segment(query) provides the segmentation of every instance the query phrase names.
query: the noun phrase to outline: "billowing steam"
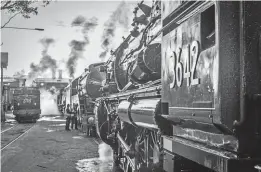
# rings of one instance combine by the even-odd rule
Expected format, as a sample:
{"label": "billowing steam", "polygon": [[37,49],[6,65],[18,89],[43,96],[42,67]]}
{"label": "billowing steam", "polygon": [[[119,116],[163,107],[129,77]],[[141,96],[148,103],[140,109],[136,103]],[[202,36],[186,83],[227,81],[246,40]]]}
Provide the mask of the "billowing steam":
{"label": "billowing steam", "polygon": [[82,16],[78,16],[72,21],[71,26],[73,27],[78,26],[76,27],[81,27],[84,39],[83,41],[73,40],[69,43],[69,45],[71,48],[71,52],[68,60],[66,63],[67,68],[69,72],[70,77],[74,77],[75,70],[77,65],[77,62],[79,58],[82,58],[82,56],[85,46],[89,44],[90,42],[88,35],[88,32],[94,29],[98,24],[98,19],[95,17],[90,18],[92,19],[86,19],[86,18]]}
{"label": "billowing steam", "polygon": [[112,14],[109,19],[104,25],[104,30],[102,38],[102,48],[105,50],[100,54],[99,58],[104,58],[106,55],[109,49],[109,46],[112,42],[113,37],[115,36],[115,32],[117,24],[121,25],[122,26],[126,29],[128,29],[129,23],[129,12],[128,14],[129,8],[126,2],[122,1],[117,8]]}
{"label": "billowing steam", "polygon": [[77,63],[77,60],[82,57],[82,56],[86,42],[82,41],[72,40],[69,45],[71,47],[71,51],[70,56],[66,64],[68,70],[70,75],[70,77],[74,77],[74,75]]}
{"label": "billowing steam", "polygon": [[112,171],[123,172],[122,170],[118,169],[114,170],[113,167],[113,151],[110,146],[104,143],[101,143],[99,146],[99,151],[98,149],[99,157],[100,158],[95,158],[85,159],[79,160],[76,164],[76,169],[80,172],[110,172]]}
{"label": "billowing steam", "polygon": [[106,55],[108,51],[108,49],[106,49],[106,50],[101,53],[100,53],[99,57],[102,58],[106,57]]}
{"label": "billowing steam", "polygon": [[30,70],[29,75],[28,73],[29,78],[33,78],[38,76],[39,74],[44,72],[48,70],[49,69],[54,73],[57,68],[57,64],[55,59],[54,59],[49,55],[48,54],[48,50],[51,44],[55,42],[53,38],[44,38],[40,40],[40,42],[43,46],[42,57],[39,63],[40,64],[36,64],[32,63],[30,65]]}
{"label": "billowing steam", "polygon": [[109,165],[109,164],[113,162],[113,152],[112,148],[108,145],[104,143],[100,143],[102,144],[99,144],[99,148],[98,152],[99,154],[99,159],[101,162],[100,166],[99,171],[103,172],[108,171],[107,169]]}
{"label": "billowing steam", "polygon": [[53,88],[51,92],[50,90],[48,91],[44,89],[40,89],[41,95],[41,115],[58,115],[60,114],[58,109],[56,99],[57,95],[53,92]]}
{"label": "billowing steam", "polygon": [[102,144],[99,144],[99,149],[98,151],[99,155],[99,159],[104,162],[108,161],[112,161],[113,159],[113,152],[112,148],[108,145],[104,143],[100,143]]}

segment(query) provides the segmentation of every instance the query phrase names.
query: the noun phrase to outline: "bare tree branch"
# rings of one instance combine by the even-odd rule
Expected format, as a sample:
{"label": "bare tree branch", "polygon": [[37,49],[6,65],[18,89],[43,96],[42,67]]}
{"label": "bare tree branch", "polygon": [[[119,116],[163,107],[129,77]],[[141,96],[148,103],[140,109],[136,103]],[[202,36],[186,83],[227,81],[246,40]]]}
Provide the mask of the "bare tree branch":
{"label": "bare tree branch", "polygon": [[9,19],[2,27],[1,25],[1,29],[5,27],[11,20],[12,19],[17,15],[21,12],[19,12],[15,14],[11,17]]}

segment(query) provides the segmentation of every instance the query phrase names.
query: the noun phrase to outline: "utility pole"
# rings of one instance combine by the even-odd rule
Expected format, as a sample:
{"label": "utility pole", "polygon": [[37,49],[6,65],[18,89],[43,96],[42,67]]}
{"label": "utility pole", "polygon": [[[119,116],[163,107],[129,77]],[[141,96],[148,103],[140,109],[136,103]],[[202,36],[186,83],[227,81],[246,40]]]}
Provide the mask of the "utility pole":
{"label": "utility pole", "polygon": [[1,122],[4,122],[5,120],[5,116],[3,108],[3,71],[2,62],[1,65],[1,97],[0,95],[1,99]]}
{"label": "utility pole", "polygon": [[0,92],[1,96],[0,95],[1,99],[1,122],[4,122],[6,120],[5,117],[5,113],[3,107],[4,103],[3,105],[4,100],[3,87],[4,83],[3,85],[3,68],[7,68],[8,62],[8,53],[6,52],[1,52],[1,94]]}

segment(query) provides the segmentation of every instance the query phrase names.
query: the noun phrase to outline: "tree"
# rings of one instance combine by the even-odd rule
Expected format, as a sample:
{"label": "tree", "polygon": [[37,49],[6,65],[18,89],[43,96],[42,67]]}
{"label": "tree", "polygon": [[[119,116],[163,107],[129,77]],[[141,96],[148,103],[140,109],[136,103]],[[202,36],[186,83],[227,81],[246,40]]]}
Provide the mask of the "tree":
{"label": "tree", "polygon": [[30,19],[31,15],[37,15],[38,13],[38,8],[39,4],[44,7],[48,5],[51,1],[52,0],[45,0],[40,2],[36,0],[27,0],[19,1],[3,0],[5,1],[1,1],[1,12],[6,12],[10,14],[11,14],[11,16],[8,20],[8,21],[4,23],[1,27],[1,29],[5,27],[13,18],[19,14],[28,19],[29,17]]}

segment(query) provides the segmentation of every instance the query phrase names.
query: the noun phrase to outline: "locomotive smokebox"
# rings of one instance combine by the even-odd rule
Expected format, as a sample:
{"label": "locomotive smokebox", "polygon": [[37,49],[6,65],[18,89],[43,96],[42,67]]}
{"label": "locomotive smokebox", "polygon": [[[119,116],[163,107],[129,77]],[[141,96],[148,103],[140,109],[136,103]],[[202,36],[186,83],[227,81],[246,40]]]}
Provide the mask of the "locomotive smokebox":
{"label": "locomotive smokebox", "polygon": [[102,84],[103,82],[106,78],[105,73],[102,73],[98,71],[99,70],[95,68],[93,69],[92,70],[87,77],[86,88],[87,94],[92,98],[96,98],[101,96],[102,92],[100,89],[103,85]]}

